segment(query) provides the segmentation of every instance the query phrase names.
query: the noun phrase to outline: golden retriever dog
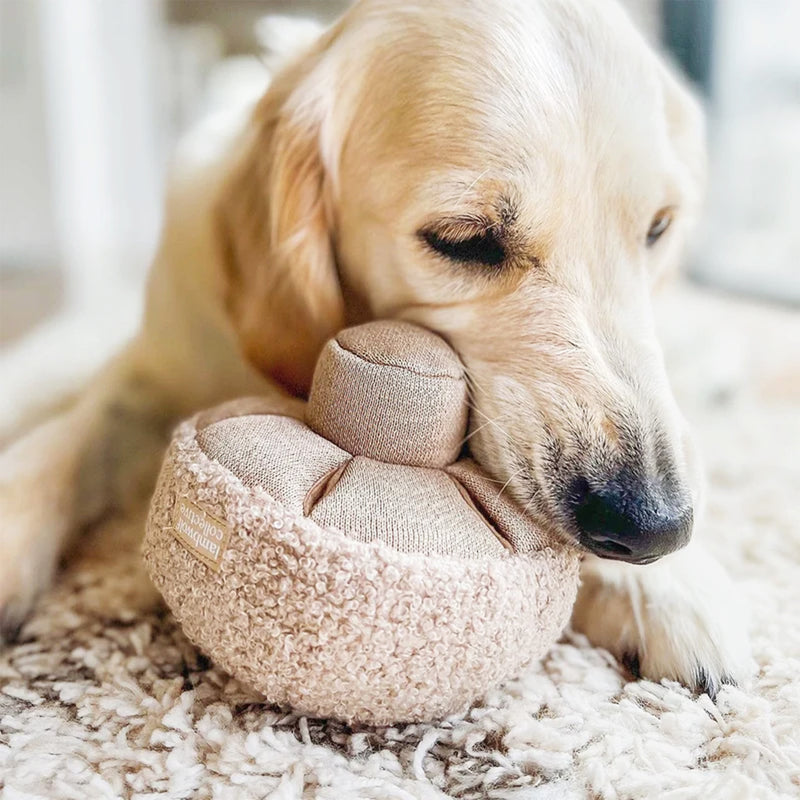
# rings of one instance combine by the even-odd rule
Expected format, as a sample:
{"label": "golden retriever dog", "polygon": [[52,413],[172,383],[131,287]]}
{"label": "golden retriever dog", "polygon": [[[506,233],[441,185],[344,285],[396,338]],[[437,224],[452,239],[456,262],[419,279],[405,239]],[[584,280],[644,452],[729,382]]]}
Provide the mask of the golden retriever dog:
{"label": "golden retriever dog", "polygon": [[5,636],[12,636],[51,579],[58,557],[72,537],[100,515],[145,501],[169,431],[179,418],[230,397],[284,391],[303,397],[323,343],[343,326],[373,318],[404,318],[439,332],[455,347],[468,373],[472,394],[471,449],[499,483],[538,523],[587,551],[573,626],[646,677],[674,679],[712,694],[724,683],[745,677],[750,661],[738,595],[720,567],[700,545],[701,478],[690,438],[670,390],[652,318],[652,292],[674,267],[698,206],[704,179],[703,126],[699,106],[652,52],[613,0],[438,0],[423,4],[384,0],[361,0],[277,76],[257,105],[191,136],[181,151],[169,191],[163,237],[150,277],[145,317],[140,333],[68,409],[22,437],[3,454],[0,465],[0,605]]}

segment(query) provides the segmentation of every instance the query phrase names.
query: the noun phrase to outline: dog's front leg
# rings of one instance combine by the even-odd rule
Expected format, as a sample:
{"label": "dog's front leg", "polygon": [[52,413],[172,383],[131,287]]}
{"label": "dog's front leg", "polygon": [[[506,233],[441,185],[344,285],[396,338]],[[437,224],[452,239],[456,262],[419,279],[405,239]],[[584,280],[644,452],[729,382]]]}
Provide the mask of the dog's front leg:
{"label": "dog's front leg", "polygon": [[108,511],[141,500],[151,487],[173,415],[138,363],[133,349],[111,363],[73,406],[29,432],[0,454],[0,641],[13,637],[40,592],[49,584],[61,553],[73,534]]}
{"label": "dog's front leg", "polygon": [[741,596],[722,567],[705,549],[701,543],[693,541],[688,547],[649,566],[636,566],[587,556],[582,567],[582,582],[572,620],[573,629],[586,634],[592,643],[607,649],[636,674],[655,680],[673,679],[714,697],[722,684],[742,681],[750,673],[752,664],[748,642],[746,608]]}

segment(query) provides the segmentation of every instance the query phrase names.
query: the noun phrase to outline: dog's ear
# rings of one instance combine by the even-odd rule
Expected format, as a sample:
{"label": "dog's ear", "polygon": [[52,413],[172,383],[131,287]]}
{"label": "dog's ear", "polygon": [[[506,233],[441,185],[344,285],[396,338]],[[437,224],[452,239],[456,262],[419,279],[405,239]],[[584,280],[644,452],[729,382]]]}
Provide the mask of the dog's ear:
{"label": "dog's ear", "polygon": [[323,162],[321,145],[324,93],[313,91],[313,68],[325,43],[321,42],[316,51],[279,77],[255,109],[240,158],[222,187],[216,208],[217,231],[226,273],[226,305],[243,351],[252,364],[297,394],[304,394],[309,387],[316,357],[325,341],[344,325],[344,306],[336,267],[332,238],[330,178]]}
{"label": "dog's ear", "polygon": [[664,108],[667,131],[678,166],[673,172],[673,178],[679,182],[681,198],[677,229],[658,249],[659,267],[654,273],[656,287],[661,288],[678,274],[689,237],[699,218],[705,196],[707,176],[707,156],[705,134],[705,121],[702,106],[683,79],[668,69],[662,67]]}
{"label": "dog's ear", "polygon": [[705,116],[700,102],[681,77],[664,69],[664,104],[669,134],[676,152],[685,167],[687,177],[691,184],[693,206],[692,211],[696,211],[704,196],[707,178],[707,158]]}

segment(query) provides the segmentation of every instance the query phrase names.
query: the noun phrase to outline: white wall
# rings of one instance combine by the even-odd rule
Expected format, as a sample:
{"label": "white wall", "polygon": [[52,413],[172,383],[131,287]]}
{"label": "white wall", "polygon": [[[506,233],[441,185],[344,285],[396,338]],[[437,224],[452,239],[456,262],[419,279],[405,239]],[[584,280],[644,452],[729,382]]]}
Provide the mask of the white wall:
{"label": "white wall", "polygon": [[158,84],[161,35],[160,4],[154,0],[39,0],[41,54],[56,236],[66,279],[68,301],[87,302],[126,280],[140,282],[154,249],[161,217],[163,144]]}
{"label": "white wall", "polygon": [[50,185],[42,90],[42,71],[39,57],[38,4],[29,0],[0,0],[0,269],[38,269],[55,267],[57,259],[54,223],[50,201]]}
{"label": "white wall", "polygon": [[800,303],[800,116],[800,3],[783,0],[726,0],[717,4],[718,18],[714,73],[715,95],[711,110],[711,188],[705,234],[697,261],[697,274],[712,282],[719,282],[738,290]]}

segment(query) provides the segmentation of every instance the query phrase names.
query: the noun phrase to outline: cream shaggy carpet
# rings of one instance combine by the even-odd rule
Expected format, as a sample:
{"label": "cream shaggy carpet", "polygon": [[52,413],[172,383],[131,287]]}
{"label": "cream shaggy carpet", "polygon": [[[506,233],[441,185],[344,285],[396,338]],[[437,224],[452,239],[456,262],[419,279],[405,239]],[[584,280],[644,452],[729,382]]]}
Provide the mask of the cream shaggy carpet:
{"label": "cream shaggy carpet", "polygon": [[507,798],[515,800],[553,800],[557,798],[787,798],[800,796],[800,534],[797,497],[800,477],[800,319],[786,312],[773,312],[684,290],[666,306],[677,389],[704,445],[712,483],[708,525],[711,545],[739,582],[753,609],[752,634],[758,671],[749,687],[724,687],[715,704],[676,685],[634,681],[611,657],[568,632],[544,660],[463,716],[439,724],[350,731],[341,725],[287,715],[261,704],[203,658],[187,642],[147,586],[137,555],[142,519],[112,519],[93,531],[13,646],[0,659],[0,783],[3,798],[249,798],[354,800],[364,798]]}

